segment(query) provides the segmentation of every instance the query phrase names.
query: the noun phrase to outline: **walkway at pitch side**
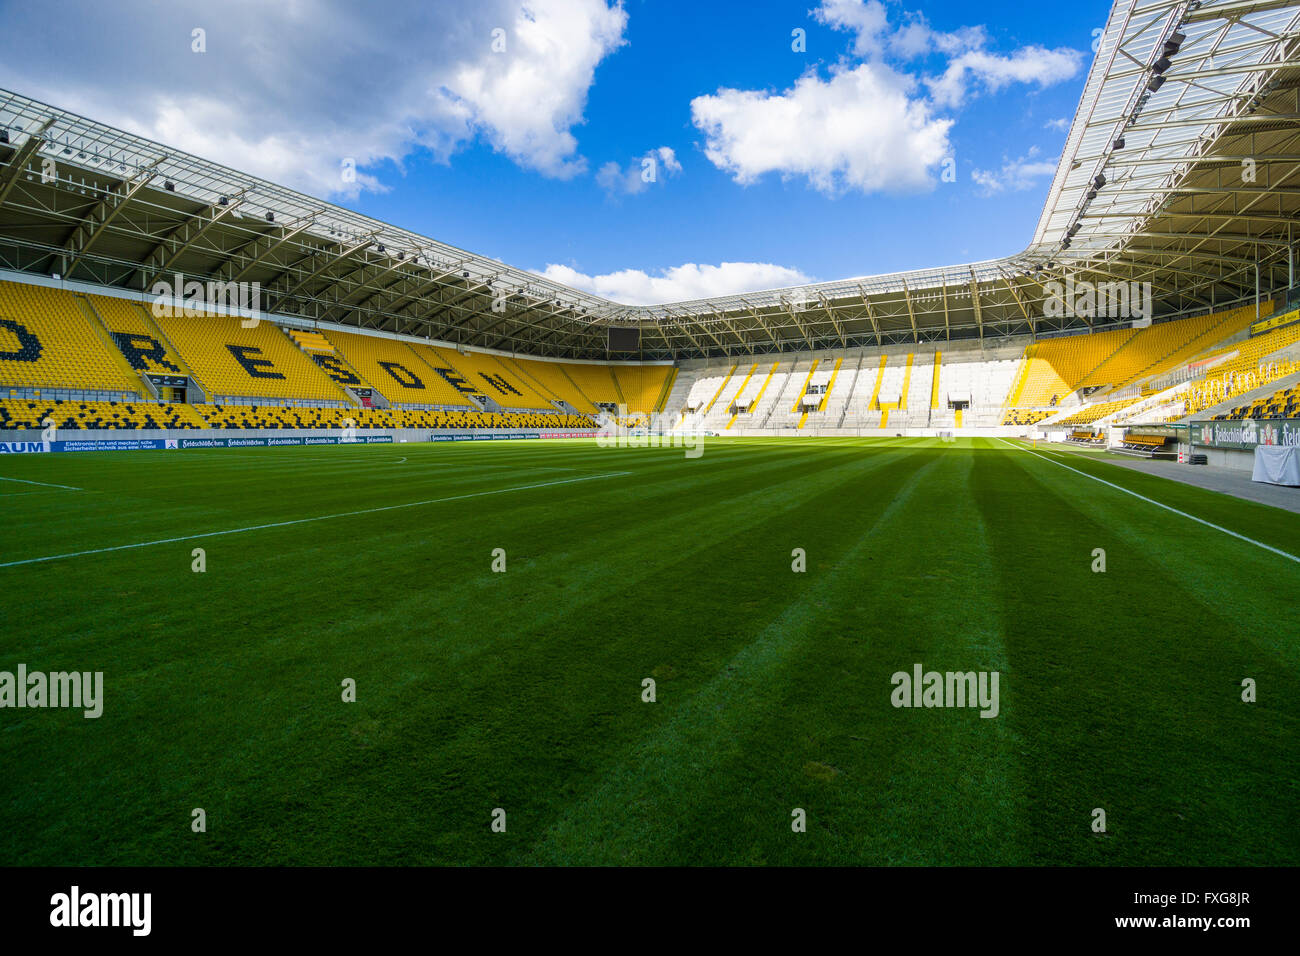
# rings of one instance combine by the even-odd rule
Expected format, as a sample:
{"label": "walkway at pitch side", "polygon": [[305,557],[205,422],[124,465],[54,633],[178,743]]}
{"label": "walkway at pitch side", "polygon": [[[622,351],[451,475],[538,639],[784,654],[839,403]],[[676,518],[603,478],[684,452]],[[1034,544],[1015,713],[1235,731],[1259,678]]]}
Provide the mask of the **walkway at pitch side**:
{"label": "walkway at pitch side", "polygon": [[1107,460],[1119,466],[1158,475],[1198,487],[1231,495],[1242,499],[1273,506],[1294,512],[1300,512],[1300,488],[1296,488],[1252,481],[1249,472],[1237,469],[1211,466],[1181,464],[1175,461],[1144,459],[1108,456]]}

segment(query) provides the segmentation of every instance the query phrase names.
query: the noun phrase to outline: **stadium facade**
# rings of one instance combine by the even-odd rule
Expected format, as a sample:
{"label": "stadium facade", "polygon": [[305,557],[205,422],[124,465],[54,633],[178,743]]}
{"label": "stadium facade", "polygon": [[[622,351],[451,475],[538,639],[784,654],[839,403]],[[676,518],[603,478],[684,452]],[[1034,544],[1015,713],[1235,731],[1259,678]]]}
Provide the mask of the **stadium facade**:
{"label": "stadium facade", "polygon": [[1045,434],[1157,455],[1190,445],[1196,422],[1283,422],[1295,418],[1300,375],[1294,247],[1300,164],[1300,4],[1281,2],[1121,2],[1110,12],[1035,233],[1023,253],[1001,259],[659,305],[618,304],[11,92],[0,91],[0,423],[11,446],[53,429],[82,441],[175,442],[333,439],[422,440],[430,438],[590,434],[603,423],[737,434]]}

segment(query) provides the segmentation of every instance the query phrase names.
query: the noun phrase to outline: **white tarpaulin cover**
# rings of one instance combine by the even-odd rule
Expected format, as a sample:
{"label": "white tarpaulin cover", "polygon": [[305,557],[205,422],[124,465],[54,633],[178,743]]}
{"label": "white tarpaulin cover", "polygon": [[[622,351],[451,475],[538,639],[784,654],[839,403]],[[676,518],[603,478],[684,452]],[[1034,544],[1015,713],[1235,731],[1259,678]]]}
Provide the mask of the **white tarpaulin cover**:
{"label": "white tarpaulin cover", "polygon": [[1259,445],[1255,447],[1255,456],[1252,480],[1290,486],[1300,486],[1300,454],[1295,446]]}

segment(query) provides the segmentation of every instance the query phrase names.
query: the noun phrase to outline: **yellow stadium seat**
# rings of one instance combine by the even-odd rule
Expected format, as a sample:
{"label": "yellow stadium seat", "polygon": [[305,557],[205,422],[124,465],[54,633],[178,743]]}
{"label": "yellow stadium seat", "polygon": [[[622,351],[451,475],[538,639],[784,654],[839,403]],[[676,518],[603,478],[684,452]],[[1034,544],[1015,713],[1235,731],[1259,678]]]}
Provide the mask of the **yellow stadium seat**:
{"label": "yellow stadium seat", "polygon": [[10,282],[0,282],[0,384],[11,387],[89,390],[140,394],[142,386],[119,355],[114,353],[107,334],[77,295],[63,290]]}
{"label": "yellow stadium seat", "polygon": [[350,404],[350,400],[336,383],[286,336],[273,322],[262,320],[247,328],[239,317],[203,314],[198,316],[154,316],[158,326],[177,348],[205,389],[213,396],[281,398]]}

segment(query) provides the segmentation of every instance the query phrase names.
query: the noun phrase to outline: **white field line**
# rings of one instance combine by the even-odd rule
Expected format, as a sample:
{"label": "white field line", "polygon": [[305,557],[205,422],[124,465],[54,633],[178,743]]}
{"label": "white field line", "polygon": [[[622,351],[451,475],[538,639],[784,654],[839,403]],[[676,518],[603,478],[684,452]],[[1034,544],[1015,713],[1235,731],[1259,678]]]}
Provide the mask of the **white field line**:
{"label": "white field line", "polygon": [[67,490],[80,491],[85,490],[80,488],[58,484],[45,483],[34,481],[4,477],[0,477],[0,481],[7,481],[40,486]]}
{"label": "white field line", "polygon": [[413,502],[289,520],[253,526],[181,536],[123,545],[12,561],[0,563],[0,568],[19,566],[104,553],[143,548],[165,544],[237,534],[342,518],[372,514],[481,497],[628,475],[633,473],[624,471],[612,473],[558,480],[444,497]]}
{"label": "white field line", "polygon": [[1017,449],[1072,472],[1103,484],[1168,511],[1288,559],[1294,562],[1300,563],[1300,557],[1289,553],[1175,508],[1103,479],[1072,467],[1054,458],[1050,458],[1022,446],[1018,446],[998,436],[998,440],[1012,448]]}

